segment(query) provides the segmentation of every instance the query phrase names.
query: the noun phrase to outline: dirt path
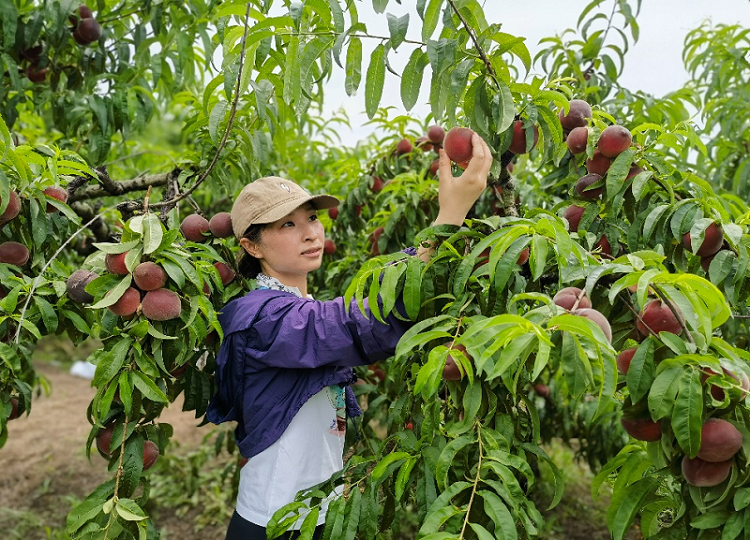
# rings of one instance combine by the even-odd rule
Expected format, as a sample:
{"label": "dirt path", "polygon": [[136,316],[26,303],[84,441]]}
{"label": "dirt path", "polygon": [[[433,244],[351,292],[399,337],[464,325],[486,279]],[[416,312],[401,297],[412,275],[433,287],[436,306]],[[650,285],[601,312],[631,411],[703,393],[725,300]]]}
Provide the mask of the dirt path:
{"label": "dirt path", "polygon": [[[0,529],[2,539],[46,540],[50,537],[44,528],[57,529],[64,527],[65,517],[73,504],[87,495],[101,482],[109,478],[105,463],[96,452],[92,452],[91,461],[86,459],[84,449],[90,428],[86,415],[86,410],[95,393],[88,380],[70,375],[67,371],[45,362],[35,367],[39,374],[49,379],[52,389],[51,395],[35,398],[31,414],[12,421],[9,425],[9,439],[0,452]],[[185,449],[196,446],[209,428],[197,428],[198,421],[189,413],[181,412],[181,403],[176,403],[164,412],[161,419],[174,427],[174,438]],[[198,538],[212,540],[215,536],[206,532],[191,537],[185,518],[165,515],[156,526],[181,531],[168,536],[181,539]],[[170,519],[177,520],[170,525]]]}

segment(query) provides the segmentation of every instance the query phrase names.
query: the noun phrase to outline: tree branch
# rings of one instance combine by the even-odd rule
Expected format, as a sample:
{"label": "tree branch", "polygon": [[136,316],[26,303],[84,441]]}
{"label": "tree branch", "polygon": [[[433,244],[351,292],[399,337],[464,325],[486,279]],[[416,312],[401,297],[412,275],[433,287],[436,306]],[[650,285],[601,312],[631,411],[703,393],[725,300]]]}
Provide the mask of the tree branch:
{"label": "tree branch", "polygon": [[90,186],[82,189],[78,189],[69,196],[69,202],[74,202],[114,195],[120,195],[131,192],[145,190],[152,186],[161,186],[166,185],[175,173],[179,174],[180,170],[176,169],[170,172],[151,175],[145,175],[130,180],[118,181],[114,181],[109,177],[108,173],[97,170],[102,185]]}
{"label": "tree branch", "polygon": [[447,0],[454,12],[458,17],[469,35],[485,66],[492,79],[498,88],[503,88],[500,83],[488,57],[480,45],[477,36],[466,20],[458,10],[453,0]]}
{"label": "tree branch", "polygon": [[188,197],[209,175],[217,163],[222,152],[225,147],[235,119],[240,93],[240,89],[242,78],[244,68],[247,44],[247,36],[249,29],[249,16],[252,4],[248,2],[245,17],[244,26],[237,78],[230,116],[223,136],[220,144],[216,151],[212,161],[193,185],[181,194],[172,199],[152,204],[152,208],[167,206],[172,207],[179,201]]}

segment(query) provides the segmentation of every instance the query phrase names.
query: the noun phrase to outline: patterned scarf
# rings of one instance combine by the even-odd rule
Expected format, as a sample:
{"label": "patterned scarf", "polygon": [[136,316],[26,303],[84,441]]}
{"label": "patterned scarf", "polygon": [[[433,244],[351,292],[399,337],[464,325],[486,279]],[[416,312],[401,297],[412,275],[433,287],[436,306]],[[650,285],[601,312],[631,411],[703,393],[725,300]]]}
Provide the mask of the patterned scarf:
{"label": "patterned scarf", "polygon": [[[302,298],[302,295],[298,288],[286,286],[276,278],[268,276],[260,272],[256,277],[256,281],[258,288],[263,288],[291,293],[298,297]],[[308,298],[312,298],[310,295]]]}

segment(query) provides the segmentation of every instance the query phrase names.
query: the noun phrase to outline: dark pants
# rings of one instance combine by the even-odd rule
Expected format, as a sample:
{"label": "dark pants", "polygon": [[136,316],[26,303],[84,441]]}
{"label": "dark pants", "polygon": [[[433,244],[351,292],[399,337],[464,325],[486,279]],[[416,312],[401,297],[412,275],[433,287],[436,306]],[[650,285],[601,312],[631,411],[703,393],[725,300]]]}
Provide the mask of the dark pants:
{"label": "dark pants", "polygon": [[[231,519],[227,533],[226,540],[267,540],[266,529],[258,525],[251,523],[243,518],[235,511]],[[299,531],[290,531],[276,538],[280,540],[292,540],[300,537]],[[321,540],[325,525],[319,525],[316,529],[312,539],[316,540]]]}

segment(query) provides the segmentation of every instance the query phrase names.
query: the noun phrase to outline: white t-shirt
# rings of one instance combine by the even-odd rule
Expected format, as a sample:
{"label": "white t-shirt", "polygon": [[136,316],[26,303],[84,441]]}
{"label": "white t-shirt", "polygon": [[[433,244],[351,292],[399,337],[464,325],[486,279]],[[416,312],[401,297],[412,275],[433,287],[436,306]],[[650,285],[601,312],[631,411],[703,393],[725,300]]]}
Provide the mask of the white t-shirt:
{"label": "white t-shirt", "polygon": [[[280,438],[268,448],[250,459],[241,470],[236,510],[241,517],[259,526],[266,527],[274,513],[283,506],[293,502],[298,491],[306,489],[326,480],[343,468],[343,454],[346,417],[344,388],[334,385],[325,388],[313,396],[302,406]],[[341,495],[343,490],[337,489],[321,506],[318,524],[324,523],[328,502]],[[293,528],[299,529],[306,515],[304,511]]]}

